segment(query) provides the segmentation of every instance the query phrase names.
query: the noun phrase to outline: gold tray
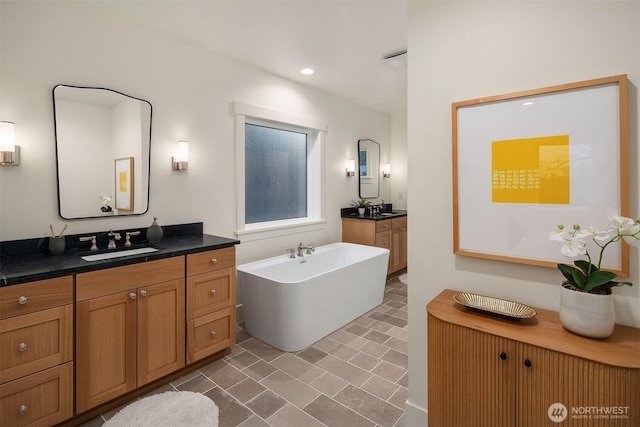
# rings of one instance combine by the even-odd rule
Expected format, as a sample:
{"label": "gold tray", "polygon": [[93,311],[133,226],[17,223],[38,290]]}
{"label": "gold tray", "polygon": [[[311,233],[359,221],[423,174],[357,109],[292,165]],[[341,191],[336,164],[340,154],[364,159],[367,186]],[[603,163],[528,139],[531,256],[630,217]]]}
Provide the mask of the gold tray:
{"label": "gold tray", "polygon": [[454,301],[464,306],[469,308],[516,319],[526,319],[536,316],[536,312],[532,307],[516,302],[490,297],[469,293],[459,293],[453,296]]}

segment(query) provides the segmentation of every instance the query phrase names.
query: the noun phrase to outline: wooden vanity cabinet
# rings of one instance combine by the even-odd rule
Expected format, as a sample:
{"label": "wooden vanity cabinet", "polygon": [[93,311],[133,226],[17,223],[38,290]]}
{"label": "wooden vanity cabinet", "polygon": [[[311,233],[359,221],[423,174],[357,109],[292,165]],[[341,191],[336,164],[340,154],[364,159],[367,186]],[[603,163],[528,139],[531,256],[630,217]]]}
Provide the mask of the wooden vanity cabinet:
{"label": "wooden vanity cabinet", "polygon": [[0,426],[51,426],[72,417],[73,411],[73,276],[38,281],[12,286],[0,287]]}
{"label": "wooden vanity cabinet", "polygon": [[235,344],[235,313],[236,289],[235,247],[226,248],[187,255],[186,259],[187,267],[186,292],[187,304],[187,364],[191,363],[222,350]]}
{"label": "wooden vanity cabinet", "polygon": [[378,220],[378,221],[365,219],[347,218],[342,218],[342,241],[346,242],[386,248],[390,250],[388,270],[388,275],[407,267],[407,216]]}
{"label": "wooden vanity cabinet", "polygon": [[[567,426],[639,426],[640,420],[640,330],[616,324],[613,336],[603,340],[595,340],[577,336],[563,329],[555,312],[538,309],[535,319],[509,320],[472,312],[455,304],[452,299],[455,291],[446,290],[428,304],[428,403],[429,425],[444,426],[516,426],[520,427]],[[549,408],[557,402],[566,407],[555,411],[557,418],[564,414],[567,419],[551,418]]]}
{"label": "wooden vanity cabinet", "polygon": [[177,257],[76,274],[76,412],[81,413],[95,406],[117,397],[140,386],[185,367],[185,286],[184,281],[185,259],[181,256]]}

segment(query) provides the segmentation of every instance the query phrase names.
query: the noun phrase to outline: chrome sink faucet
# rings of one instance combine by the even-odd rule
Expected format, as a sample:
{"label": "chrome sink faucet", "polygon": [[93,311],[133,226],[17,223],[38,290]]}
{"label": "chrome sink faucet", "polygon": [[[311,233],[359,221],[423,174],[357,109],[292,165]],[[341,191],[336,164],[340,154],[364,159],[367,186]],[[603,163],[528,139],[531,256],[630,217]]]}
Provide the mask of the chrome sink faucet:
{"label": "chrome sink faucet", "polygon": [[304,256],[304,252],[302,251],[306,251],[306,254],[309,255],[315,251],[315,248],[311,245],[304,245],[300,242],[297,249],[297,255],[298,257],[302,257]]}
{"label": "chrome sink faucet", "polygon": [[121,234],[116,232],[113,232],[113,230],[110,230],[108,234],[109,238],[109,240],[107,248],[110,249],[115,249],[116,247],[116,240],[120,240],[121,238]]}

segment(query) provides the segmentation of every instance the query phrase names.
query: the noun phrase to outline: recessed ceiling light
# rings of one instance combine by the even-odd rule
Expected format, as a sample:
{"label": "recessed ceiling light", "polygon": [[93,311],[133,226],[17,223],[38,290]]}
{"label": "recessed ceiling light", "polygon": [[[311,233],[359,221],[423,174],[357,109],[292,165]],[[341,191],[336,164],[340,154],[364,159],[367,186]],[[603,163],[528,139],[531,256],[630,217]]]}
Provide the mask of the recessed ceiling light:
{"label": "recessed ceiling light", "polygon": [[314,70],[310,68],[305,68],[299,71],[302,72],[300,73],[307,75],[309,75],[314,74]]}
{"label": "recessed ceiling light", "polygon": [[524,106],[532,105],[533,103],[532,101],[528,101],[521,104]]}

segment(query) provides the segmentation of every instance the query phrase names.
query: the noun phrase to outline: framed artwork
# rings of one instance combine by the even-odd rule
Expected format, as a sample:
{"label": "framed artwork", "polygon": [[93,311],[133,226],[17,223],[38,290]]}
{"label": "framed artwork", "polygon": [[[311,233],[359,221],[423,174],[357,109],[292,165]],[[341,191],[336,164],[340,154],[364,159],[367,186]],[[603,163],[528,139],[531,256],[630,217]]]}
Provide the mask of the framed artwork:
{"label": "framed artwork", "polygon": [[[548,240],[548,233],[556,230],[557,225],[607,226],[609,212],[628,217],[628,171],[627,76],[615,76],[459,102],[452,103],[454,254],[550,267],[571,261],[560,253],[561,243]],[[607,250],[601,267],[628,276],[629,262],[628,247],[623,243]]]}
{"label": "framed artwork", "polygon": [[126,157],[115,159],[115,208],[120,211],[133,212],[134,208],[134,201],[133,197],[134,193],[134,183],[133,179],[134,163],[134,157]]}

